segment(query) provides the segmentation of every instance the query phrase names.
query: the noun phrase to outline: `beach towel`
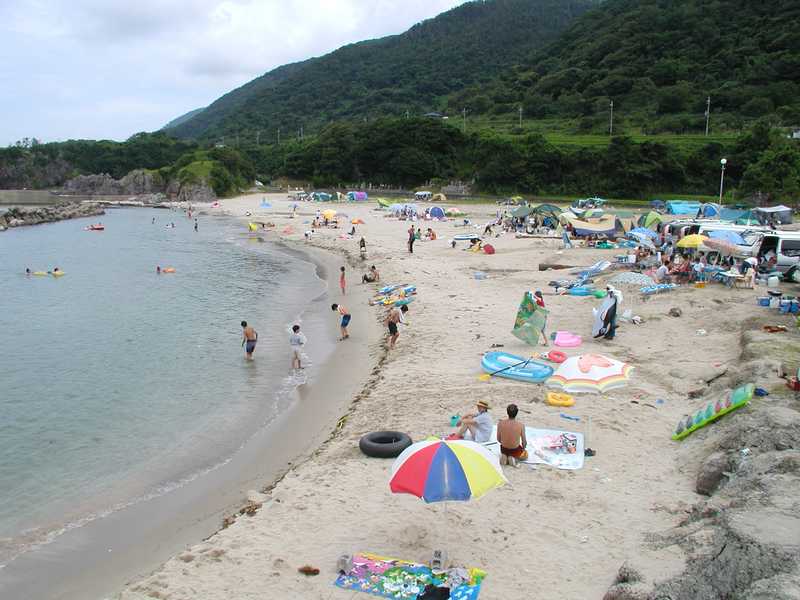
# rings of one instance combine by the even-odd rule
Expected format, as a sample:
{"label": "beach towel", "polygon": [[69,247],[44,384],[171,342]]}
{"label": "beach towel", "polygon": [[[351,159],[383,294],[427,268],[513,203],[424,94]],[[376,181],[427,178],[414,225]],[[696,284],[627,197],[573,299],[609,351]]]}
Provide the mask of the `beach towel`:
{"label": "beach towel", "polygon": [[[541,429],[526,427],[525,429],[527,442],[528,458],[521,462],[525,464],[544,464],[562,470],[574,470],[581,469],[584,464],[584,434],[559,430]],[[500,455],[500,447],[496,437],[497,429],[495,425],[490,440],[486,445],[494,454]],[[575,453],[569,453],[562,447],[563,435],[574,436],[575,446]]]}
{"label": "beach towel", "polygon": [[532,293],[528,291],[525,294],[520,304],[512,332],[514,336],[530,345],[534,346],[538,345],[541,336],[541,332],[545,330],[548,311],[540,306],[536,303]]}
{"label": "beach towel", "polygon": [[388,558],[366,553],[353,555],[353,568],[347,573],[341,573],[334,583],[337,587],[361,592],[395,600],[415,600],[428,584],[450,588],[450,598],[456,600],[476,600],[479,595],[482,581],[486,574],[483,570],[473,568],[468,570],[457,568],[434,574],[428,566],[398,559]]}

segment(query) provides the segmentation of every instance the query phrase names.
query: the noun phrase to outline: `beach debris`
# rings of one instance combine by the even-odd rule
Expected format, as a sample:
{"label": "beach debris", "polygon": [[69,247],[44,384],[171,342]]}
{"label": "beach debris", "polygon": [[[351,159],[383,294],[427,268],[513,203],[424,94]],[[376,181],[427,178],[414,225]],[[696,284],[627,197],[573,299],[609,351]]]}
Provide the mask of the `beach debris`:
{"label": "beach debris", "polygon": [[307,576],[314,576],[319,575],[320,571],[319,569],[310,565],[305,565],[298,568],[298,572]]}
{"label": "beach debris", "polygon": [[561,418],[573,421],[578,422],[580,421],[580,417],[564,414],[566,413],[560,413],[559,415]]}
{"label": "beach debris", "polygon": [[707,331],[704,329],[700,329],[696,330],[696,335],[701,336],[705,336],[707,335]]}
{"label": "beach debris", "polygon": [[682,316],[682,311],[683,310],[678,307],[672,307],[668,312],[669,316],[675,317],[677,318]]}
{"label": "beach debris", "polygon": [[787,330],[788,329],[784,326],[778,325],[764,325],[763,330],[768,333],[786,332]]}

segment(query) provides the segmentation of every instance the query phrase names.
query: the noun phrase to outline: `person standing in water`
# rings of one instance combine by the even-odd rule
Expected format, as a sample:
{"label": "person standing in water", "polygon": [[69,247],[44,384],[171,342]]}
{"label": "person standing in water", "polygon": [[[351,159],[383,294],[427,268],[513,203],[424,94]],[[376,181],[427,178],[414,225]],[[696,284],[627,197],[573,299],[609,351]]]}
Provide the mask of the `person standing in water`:
{"label": "person standing in water", "polygon": [[194,231],[197,232],[198,230],[198,221],[195,217],[194,224]]}
{"label": "person standing in water", "polygon": [[341,317],[340,327],[341,335],[339,342],[349,338],[349,334],[347,328],[351,320],[351,316],[348,310],[342,305],[336,304],[335,303],[331,305],[332,311],[338,312]]}
{"label": "person standing in water", "polygon": [[306,344],[306,337],[300,331],[300,326],[295,324],[292,328],[292,334],[290,337],[289,342],[293,352],[292,365],[292,369],[302,369],[301,360],[301,354],[303,346]]}
{"label": "person standing in water", "polygon": [[257,333],[251,325],[250,327],[246,321],[242,321],[241,326],[243,329],[243,335],[242,346],[245,347],[247,360],[253,360],[253,353],[255,349],[258,337]]}
{"label": "person standing in water", "polygon": [[346,288],[345,267],[343,266],[341,267],[340,268],[340,276],[339,283],[342,294],[342,295],[346,295]]}

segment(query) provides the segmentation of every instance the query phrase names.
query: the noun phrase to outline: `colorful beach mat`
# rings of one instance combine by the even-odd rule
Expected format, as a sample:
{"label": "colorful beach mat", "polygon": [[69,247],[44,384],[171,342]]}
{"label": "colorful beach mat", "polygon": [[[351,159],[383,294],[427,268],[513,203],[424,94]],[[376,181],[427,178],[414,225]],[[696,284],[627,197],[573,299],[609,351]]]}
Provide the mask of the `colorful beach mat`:
{"label": "colorful beach mat", "polygon": [[358,591],[393,600],[415,600],[428,584],[450,588],[450,598],[454,600],[474,600],[478,598],[482,580],[487,574],[479,569],[451,569],[443,573],[434,574],[428,566],[397,559],[383,557],[365,553],[353,555],[353,569],[348,573],[340,575],[333,584],[340,588]]}
{"label": "colorful beach mat", "polygon": [[[524,461],[520,461],[526,464],[544,464],[562,470],[574,470],[581,469],[584,465],[584,435],[580,433],[548,429],[539,429],[531,427],[525,427],[526,437],[528,444],[527,449],[530,456]],[[500,455],[500,448],[496,438],[497,428],[495,424],[490,442],[485,445],[494,453]]]}

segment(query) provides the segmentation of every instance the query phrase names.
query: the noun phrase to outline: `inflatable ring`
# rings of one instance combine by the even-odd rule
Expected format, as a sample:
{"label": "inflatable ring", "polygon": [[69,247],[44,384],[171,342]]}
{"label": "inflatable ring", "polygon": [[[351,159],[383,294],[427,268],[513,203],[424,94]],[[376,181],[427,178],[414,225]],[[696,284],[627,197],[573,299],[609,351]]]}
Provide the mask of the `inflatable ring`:
{"label": "inflatable ring", "polygon": [[567,407],[574,405],[575,402],[573,397],[571,395],[562,393],[548,392],[545,399],[546,404],[550,405],[550,406]]}
{"label": "inflatable ring", "polygon": [[381,431],[366,434],[359,440],[359,447],[362,452],[369,457],[382,458],[394,458],[401,454],[404,450],[412,444],[412,440],[407,434],[393,431]]}
{"label": "inflatable ring", "polygon": [[557,350],[552,350],[547,353],[547,360],[560,364],[566,361],[567,357],[564,353]]}
{"label": "inflatable ring", "polygon": [[171,267],[167,267],[162,270],[163,273],[175,273],[176,269]]}

